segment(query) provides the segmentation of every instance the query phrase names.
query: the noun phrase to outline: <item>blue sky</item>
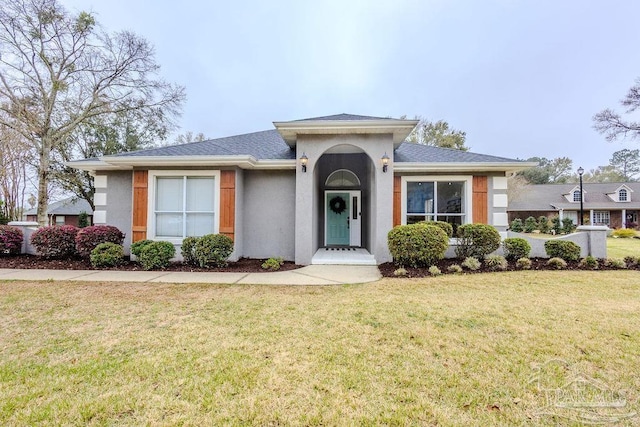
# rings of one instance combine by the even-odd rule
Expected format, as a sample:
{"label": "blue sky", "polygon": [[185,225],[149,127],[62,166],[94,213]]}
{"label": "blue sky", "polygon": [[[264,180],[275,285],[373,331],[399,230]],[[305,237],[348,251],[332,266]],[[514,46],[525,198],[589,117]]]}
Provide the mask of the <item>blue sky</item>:
{"label": "blue sky", "polygon": [[432,120],[445,119],[453,127],[467,132],[467,145],[477,152],[515,158],[568,156],[587,170],[607,163],[613,152],[624,148],[640,148],[640,142],[608,142],[592,129],[592,115],[606,107],[616,107],[640,73],[640,32],[636,23],[640,10],[639,1],[513,1],[509,0],[465,1],[428,0],[226,1],[61,0],[72,11],[86,10],[95,13],[100,23],[109,31],[131,29],[154,44],[164,79],[186,86],[188,99],[180,122],[182,131],[203,132],[208,138],[272,129],[272,122],[343,113],[383,116],[420,115]]}

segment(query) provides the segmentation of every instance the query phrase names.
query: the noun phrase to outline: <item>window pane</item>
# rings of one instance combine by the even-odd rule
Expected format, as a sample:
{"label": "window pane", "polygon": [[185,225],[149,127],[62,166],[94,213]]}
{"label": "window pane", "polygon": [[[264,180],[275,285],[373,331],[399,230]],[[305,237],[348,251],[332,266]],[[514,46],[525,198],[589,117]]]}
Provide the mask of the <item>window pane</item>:
{"label": "window pane", "polygon": [[433,213],[434,205],[433,201],[434,197],[434,182],[407,182],[407,200],[406,213]]}
{"label": "window pane", "polygon": [[197,211],[214,212],[214,178],[210,177],[187,177],[187,190],[186,211]]}
{"label": "window pane", "polygon": [[437,183],[437,205],[438,213],[464,213],[464,208],[463,204],[464,196],[464,182],[450,182],[444,181]]}
{"label": "window pane", "polygon": [[166,213],[168,214],[158,213],[156,216],[156,228],[155,235],[165,237],[183,237],[183,214]]}
{"label": "window pane", "polygon": [[186,224],[187,228],[186,235],[187,237],[192,236],[199,237],[208,234],[214,233],[214,214],[203,214],[199,213],[197,214],[187,214],[187,222]]}
{"label": "window pane", "polygon": [[183,177],[157,177],[156,198],[156,211],[183,211]]}
{"label": "window pane", "polygon": [[443,216],[439,215],[436,220],[446,222],[453,226],[453,235],[456,236],[456,234],[458,226],[462,225],[464,221],[464,215],[457,216],[451,215]]}

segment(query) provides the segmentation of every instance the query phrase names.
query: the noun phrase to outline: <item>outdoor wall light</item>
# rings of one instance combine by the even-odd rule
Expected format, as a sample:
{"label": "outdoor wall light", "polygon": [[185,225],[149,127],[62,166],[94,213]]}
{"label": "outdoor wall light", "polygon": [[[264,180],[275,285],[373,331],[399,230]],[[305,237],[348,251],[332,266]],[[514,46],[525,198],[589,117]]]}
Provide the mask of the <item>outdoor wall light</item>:
{"label": "outdoor wall light", "polygon": [[308,158],[304,152],[300,158],[300,160],[302,171],[306,173],[307,169]]}
{"label": "outdoor wall light", "polygon": [[388,169],[388,166],[390,158],[389,157],[385,151],[385,154],[381,157],[383,168],[383,172],[386,173]]}

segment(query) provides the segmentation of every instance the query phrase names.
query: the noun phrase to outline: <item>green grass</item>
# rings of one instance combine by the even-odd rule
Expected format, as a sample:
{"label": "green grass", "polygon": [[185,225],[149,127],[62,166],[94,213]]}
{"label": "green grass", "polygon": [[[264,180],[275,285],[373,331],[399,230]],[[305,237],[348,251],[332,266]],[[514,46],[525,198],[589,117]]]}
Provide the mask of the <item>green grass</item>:
{"label": "green grass", "polygon": [[623,258],[627,256],[631,256],[640,257],[640,239],[630,238],[616,238],[608,237],[607,240],[607,256],[610,258]]}
{"label": "green grass", "polygon": [[550,425],[561,420],[535,416],[545,403],[545,395],[531,379],[536,368],[553,359],[563,359],[581,374],[601,380],[616,390],[625,389],[630,408],[637,410],[640,387],[640,284],[637,271],[583,272],[540,272],[530,271],[475,275],[450,275],[419,280],[387,279],[373,284],[329,287],[289,287],[53,282],[0,282],[0,425],[533,425]]}

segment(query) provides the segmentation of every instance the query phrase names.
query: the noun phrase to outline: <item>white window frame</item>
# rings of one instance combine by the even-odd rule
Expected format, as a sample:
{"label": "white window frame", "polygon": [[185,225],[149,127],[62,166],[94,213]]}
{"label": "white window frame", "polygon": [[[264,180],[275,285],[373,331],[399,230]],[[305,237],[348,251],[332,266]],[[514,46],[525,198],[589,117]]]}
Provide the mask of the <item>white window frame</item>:
{"label": "white window frame", "polygon": [[[628,202],[630,201],[629,192],[630,191],[625,188],[622,188],[618,190],[618,201],[621,202]],[[625,195],[625,199],[624,200],[620,197],[623,191]]]}
{"label": "white window frame", "polygon": [[[406,226],[407,212],[406,206],[407,198],[407,182],[433,182],[437,184],[439,182],[464,182],[464,189],[465,193],[464,198],[465,204],[464,202],[465,209],[462,224],[467,224],[472,222],[472,212],[473,214],[472,197],[473,189],[472,187],[473,177],[466,175],[423,175],[419,176],[401,176],[401,224]],[[433,215],[436,217],[440,215],[436,211]],[[443,213],[439,216],[447,215]],[[434,212],[436,209],[434,206]]]}
{"label": "white window frame", "polygon": [[55,225],[62,226],[60,225],[65,225],[66,221],[66,219],[65,215],[56,215],[55,218]]}
{"label": "white window frame", "polygon": [[220,170],[149,170],[148,175],[148,198],[147,221],[147,239],[152,240],[161,240],[168,241],[175,244],[182,244],[182,238],[158,237],[155,235],[156,225],[155,204],[157,183],[157,177],[214,177],[214,233],[219,233],[220,203]]}
{"label": "white window frame", "polygon": [[[610,225],[611,218],[610,213],[610,211],[606,210],[594,210],[593,213],[593,224],[603,224]],[[603,215],[607,217],[607,221],[598,221],[595,219],[602,219]]]}
{"label": "white window frame", "polygon": [[[581,202],[580,201],[580,190],[574,190],[572,193],[572,202],[577,203]],[[584,201],[584,196],[582,196],[583,198],[583,203]],[[576,197],[577,196],[579,197]]]}

